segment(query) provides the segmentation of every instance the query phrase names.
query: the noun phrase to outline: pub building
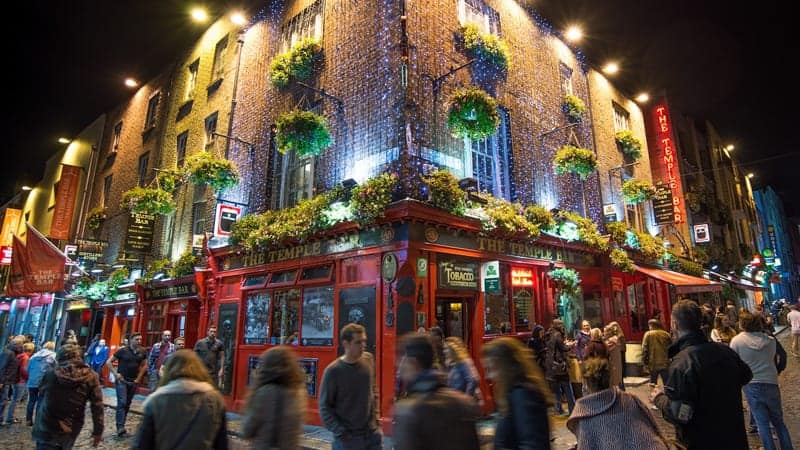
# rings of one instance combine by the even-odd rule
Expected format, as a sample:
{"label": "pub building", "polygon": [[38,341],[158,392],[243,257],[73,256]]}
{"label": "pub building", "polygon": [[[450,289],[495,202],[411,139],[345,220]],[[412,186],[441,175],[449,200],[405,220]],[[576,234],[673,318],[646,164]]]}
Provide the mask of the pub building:
{"label": "pub building", "polygon": [[139,297],[134,284],[120,287],[117,294],[112,298],[108,298],[96,305],[99,310],[102,311],[102,328],[101,335],[106,341],[110,354],[123,346],[123,339],[130,335],[134,330],[138,329],[138,325],[136,313],[137,305],[137,301]]}
{"label": "pub building", "polygon": [[206,309],[201,306],[201,294],[195,274],[174,279],[163,281],[158,281],[137,285],[137,290],[140,296],[139,309],[137,313],[138,329],[142,336],[142,345],[149,347],[160,340],[163,330],[172,330],[172,339],[179,337],[185,338],[187,347],[194,344],[196,340],[205,336],[200,323],[201,310]]}

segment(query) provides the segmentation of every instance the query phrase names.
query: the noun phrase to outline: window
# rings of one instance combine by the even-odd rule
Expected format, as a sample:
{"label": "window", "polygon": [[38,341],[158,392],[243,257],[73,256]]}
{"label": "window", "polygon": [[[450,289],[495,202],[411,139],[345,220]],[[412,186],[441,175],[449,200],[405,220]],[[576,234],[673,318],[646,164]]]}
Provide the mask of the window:
{"label": "window", "polygon": [[269,333],[269,320],[270,294],[264,292],[250,294],[248,297],[245,321],[244,344],[266,344]]}
{"label": "window", "polygon": [[109,201],[112,183],[112,175],[108,175],[104,178],[103,191],[103,195],[101,203],[104,207],[108,206],[108,201]]}
{"label": "window", "polygon": [[288,290],[274,292],[272,326],[272,336],[269,343],[275,345],[282,344],[297,345],[299,340],[298,335],[298,330],[300,299],[300,289],[290,289]]}
{"label": "window", "polygon": [[626,211],[626,219],[627,223],[630,227],[635,229],[639,231],[646,231],[644,224],[645,224],[644,209],[644,203],[632,204],[625,203]]}
{"label": "window", "polygon": [[497,293],[485,293],[485,322],[484,326],[486,335],[498,334],[511,332],[511,313],[508,298],[508,266],[504,264],[500,264],[500,282],[501,292]]}
{"label": "window", "polygon": [[532,331],[532,325],[535,321],[532,313],[533,311],[532,307],[534,298],[533,290],[532,287],[526,287],[524,288],[517,288],[513,289],[514,319],[515,329],[517,332],[522,331]]}
{"label": "window", "polygon": [[186,154],[188,139],[188,131],[186,131],[177,136],[176,155],[177,159],[176,163],[178,168],[182,168],[185,162]]}
{"label": "window", "polygon": [[142,345],[149,347],[160,340],[165,327],[166,313],[168,302],[160,302],[160,303],[152,305],[148,307],[147,321],[143,335],[143,340]]}
{"label": "window", "polygon": [[281,209],[291,207],[297,204],[302,200],[310,198],[312,194],[314,166],[314,157],[310,155],[300,156],[296,152],[292,151],[284,155],[285,160],[282,187]]}
{"label": "window", "polygon": [[218,112],[215,112],[209,116],[205,120],[205,149],[208,151],[213,148],[216,139],[216,135]]}
{"label": "window", "polygon": [[295,44],[305,38],[313,38],[318,40],[322,40],[323,26],[323,19],[322,0],[317,0],[295,16],[288,22],[282,26],[280,30],[281,42],[281,52],[286,52]]}
{"label": "window", "polygon": [[560,65],[560,73],[561,83],[562,89],[564,96],[573,94],[572,76],[573,72],[572,68],[571,68],[562,62]]}
{"label": "window", "polygon": [[192,230],[193,236],[204,235],[206,228],[206,208],[205,185],[197,185],[194,190],[194,200],[192,208]]}
{"label": "window", "polygon": [[199,59],[196,59],[188,68],[188,75],[186,81],[186,87],[184,99],[186,101],[193,100],[195,95],[196,87],[199,65]]}
{"label": "window", "polygon": [[613,104],[615,132],[626,130],[630,130],[630,116],[628,112],[621,106],[615,102]]}
{"label": "window", "polygon": [[115,125],[113,133],[112,144],[112,152],[116,152],[119,148],[121,137],[122,123],[121,121]]}
{"label": "window", "polygon": [[511,183],[511,175],[512,154],[510,124],[509,115],[507,109],[499,108],[501,122],[496,134],[484,140],[476,141],[465,139],[465,145],[468,150],[465,158],[466,176],[475,178],[478,182],[478,190],[511,201],[515,196]]}
{"label": "window", "polygon": [[334,290],[333,286],[327,286],[315,288],[305,288],[303,294],[302,325],[301,340],[302,346],[332,346],[334,326],[333,321],[334,313]]}
{"label": "window", "polygon": [[212,82],[222,78],[224,74],[225,58],[227,53],[228,43],[228,37],[227,35],[217,42],[215,49],[213,65],[212,70]]}
{"label": "window", "polygon": [[272,285],[294,282],[297,274],[297,270],[295,269],[279,272],[274,273],[271,278],[269,284]]}
{"label": "window", "polygon": [[139,157],[138,166],[138,185],[143,187],[145,184],[147,175],[147,171],[149,162],[149,151]]}
{"label": "window", "polygon": [[483,0],[458,0],[458,11],[459,23],[462,25],[472,24],[477,26],[482,33],[500,36],[500,22],[499,15],[496,11],[485,4]]}
{"label": "window", "polygon": [[157,93],[151,97],[148,103],[148,107],[146,116],[144,129],[147,130],[156,126],[156,114],[160,96],[160,93]]}

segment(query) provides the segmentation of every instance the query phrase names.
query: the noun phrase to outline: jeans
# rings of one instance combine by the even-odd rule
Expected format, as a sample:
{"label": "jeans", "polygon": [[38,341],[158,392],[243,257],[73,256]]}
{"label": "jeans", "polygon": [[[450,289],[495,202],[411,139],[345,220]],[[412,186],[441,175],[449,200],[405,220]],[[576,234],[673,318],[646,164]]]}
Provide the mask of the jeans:
{"label": "jeans", "polygon": [[360,436],[354,436],[346,439],[335,437],[333,443],[332,450],[382,450],[382,433],[376,431],[371,434]]}
{"label": "jeans", "polygon": [[117,379],[115,384],[117,401],[116,418],[116,426],[118,432],[124,429],[125,424],[128,412],[129,412],[132,401],[136,391],[136,383]]}
{"label": "jeans", "polygon": [[555,399],[554,404],[555,409],[558,414],[563,414],[562,400],[562,392],[567,400],[569,413],[571,413],[574,407],[575,400],[571,384],[568,380],[563,381],[559,380],[551,380],[549,383]]}
{"label": "jeans", "polygon": [[650,373],[650,383],[655,385],[658,381],[658,377],[661,376],[662,382],[662,383],[666,384],[667,377],[668,371],[667,369],[662,369],[658,370],[651,370]]}
{"label": "jeans", "polygon": [[7,413],[6,422],[12,422],[14,419],[14,414],[16,406],[22,396],[22,392],[26,390],[25,383],[19,383],[9,387],[13,388],[12,389],[12,397],[8,409]]}
{"label": "jeans", "polygon": [[72,438],[65,441],[66,442],[58,443],[50,442],[36,441],[36,450],[72,450],[76,438]]}
{"label": "jeans", "polygon": [[[3,421],[3,414],[5,411],[5,409],[9,402],[9,396],[13,391],[13,385],[9,384],[3,384],[0,388],[0,423],[4,422]],[[13,416],[13,405],[11,411]]]}
{"label": "jeans", "polygon": [[26,421],[33,421],[33,416],[39,397],[39,388],[28,388],[29,396],[26,412]]}
{"label": "jeans", "polygon": [[791,450],[793,449],[788,430],[784,422],[782,414],[782,407],[779,386],[775,384],[761,383],[750,383],[744,386],[744,391],[749,407],[755,418],[758,429],[758,433],[765,450],[775,450],[776,448],[771,434],[770,423],[774,426],[780,443],[781,450]]}

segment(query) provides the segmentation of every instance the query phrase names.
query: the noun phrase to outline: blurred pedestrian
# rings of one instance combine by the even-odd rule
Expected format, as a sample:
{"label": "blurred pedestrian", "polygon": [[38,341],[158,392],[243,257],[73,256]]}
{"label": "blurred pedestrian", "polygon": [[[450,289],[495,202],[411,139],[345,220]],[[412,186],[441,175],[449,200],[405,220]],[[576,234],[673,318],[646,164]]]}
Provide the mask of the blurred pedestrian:
{"label": "blurred pedestrian", "polygon": [[143,418],[132,445],[133,450],[224,450],[228,448],[225,405],[222,396],[212,384],[211,379],[203,363],[195,352],[188,350],[181,350],[174,353],[165,364],[164,376],[160,379],[158,389],[147,397],[143,406]]}
{"label": "blurred pedestrian", "polygon": [[736,336],[737,331],[731,323],[728,315],[722,314],[717,314],[714,320],[714,327],[711,333],[711,341],[728,345],[732,338]]}
{"label": "blurred pedestrian", "polygon": [[775,446],[772,436],[770,425],[774,427],[780,443],[781,450],[792,450],[792,445],[788,430],[783,419],[782,403],[778,381],[778,372],[775,361],[776,349],[776,340],[762,331],[763,323],[762,318],[757,315],[746,312],[739,315],[741,332],[730,342],[730,346],[749,367],[753,375],[749,383],[744,386],[744,390],[748,405],[757,425],[758,432],[765,450],[775,450]]}
{"label": "blurred pedestrian", "polygon": [[623,366],[622,345],[612,326],[609,325],[604,328],[604,342],[608,351],[608,356],[611,374],[611,381],[614,386],[617,386],[624,390]]}
{"label": "blurred pedestrian", "polygon": [[464,393],[470,398],[475,401],[476,405],[482,405],[483,401],[480,389],[480,376],[468,352],[464,343],[460,338],[451,336],[445,339],[444,348],[445,364],[449,370],[447,373],[447,386],[451,388]]}
{"label": "blurred pedestrian", "polygon": [[678,338],[669,349],[670,364],[667,379],[663,389],[657,387],[652,394],[652,400],[659,409],[665,419],[676,425],[677,440],[690,450],[712,449],[747,450],[748,446],[744,425],[741,390],[752,378],[752,372],[733,350],[722,344],[709,342],[701,331],[702,315],[699,305],[691,300],[680,300],[672,306],[672,321]]}
{"label": "blurred pedestrian", "polygon": [[17,361],[18,365],[16,381],[13,387],[12,397],[9,405],[5,424],[15,424],[21,421],[14,417],[17,404],[23,402],[23,392],[27,391],[26,385],[28,378],[28,365],[30,357],[35,347],[33,343],[25,342],[23,345],[23,351],[17,355]]}
{"label": "blurred pedestrian", "polygon": [[793,356],[800,357],[800,298],[798,303],[791,306],[791,311],[787,315],[787,319],[791,326],[791,347],[790,351]]}
{"label": "blurred pedestrian", "polygon": [[583,320],[581,324],[581,329],[576,333],[575,346],[574,350],[576,356],[580,362],[584,361],[585,357],[585,351],[586,347],[591,340],[591,325],[587,320]]}
{"label": "blurred pedestrian", "polygon": [[[399,373],[407,388],[407,397],[399,401],[395,407],[394,441],[396,450],[479,450],[479,444],[476,423],[480,413],[474,398],[469,397],[462,392],[447,387],[442,373],[433,369],[435,351],[429,335],[408,335],[400,341]],[[453,344],[451,336],[445,342],[445,353],[449,353],[448,346]]]}
{"label": "blurred pedestrian", "polygon": [[731,325],[732,323],[735,327],[738,323],[738,313],[734,301],[730,299],[726,301],[725,313],[729,318]]}
{"label": "blurred pedestrian", "polygon": [[84,354],[84,360],[88,366],[92,366],[92,356],[94,352],[95,347],[98,345],[101,338],[101,334],[97,333],[88,345]]}
{"label": "blurred pedestrian", "polygon": [[603,332],[598,328],[592,328],[590,331],[590,342],[588,343],[584,352],[585,361],[591,358],[601,358],[608,359],[609,357],[608,350],[603,340]]}
{"label": "blurred pedestrian", "polygon": [[217,326],[209,326],[207,332],[207,337],[196,342],[194,349],[205,365],[208,371],[214,385],[218,387],[223,380],[224,370],[224,361],[225,355],[223,342],[217,338]]}
{"label": "blurred pedestrian", "polygon": [[92,444],[95,448],[101,443],[104,425],[103,398],[97,376],[83,360],[80,346],[67,344],[61,347],[56,356],[56,368],[44,374],[40,386],[36,419],[32,431],[33,438],[37,443],[37,450],[48,450],[53,449],[70,450],[83,427],[86,414],[85,405],[89,402],[93,422],[92,437]]}
{"label": "blurred pedestrian", "polygon": [[24,337],[20,336],[13,336],[6,348],[0,355],[0,425],[6,424],[3,420],[5,409],[9,402],[13,402],[8,412],[10,420],[13,416],[13,409],[16,402],[13,401],[13,391],[19,376],[19,361],[17,357],[23,350]]}
{"label": "blurred pedestrian", "polygon": [[666,383],[667,371],[669,365],[668,350],[672,343],[671,335],[663,329],[661,322],[655,319],[649,319],[648,324],[649,330],[644,334],[641,353],[643,365],[649,372],[651,387],[656,387],[660,375],[662,383]]}
{"label": "blurred pedestrian", "polygon": [[[119,438],[128,435],[125,425],[132,401],[134,397],[137,385],[140,383],[147,368],[146,364],[147,354],[141,344],[141,333],[133,333],[128,340],[128,345],[117,350],[106,364],[115,381],[115,388],[117,400],[116,415],[116,431]],[[118,368],[113,367],[114,361],[118,361]]]}
{"label": "blurred pedestrian", "polygon": [[569,413],[573,411],[575,399],[568,373],[568,364],[567,355],[571,348],[564,340],[564,336],[566,336],[566,330],[563,321],[559,319],[554,319],[551,328],[548,330],[546,343],[547,347],[546,355],[545,376],[550,385],[554,398],[554,406],[556,414],[567,416],[570,414],[563,411],[562,398],[566,398]]}
{"label": "blurred pedestrian", "polygon": [[170,330],[164,330],[162,333],[162,339],[154,344],[151,349],[148,358],[148,372],[150,391],[155,390],[158,385],[159,374],[159,370],[168,356],[176,350],[175,344],[171,342],[172,335]]}
{"label": "blurred pedestrian", "polygon": [[258,368],[248,397],[242,422],[242,437],[252,440],[253,448],[257,450],[300,450],[300,440],[303,430],[307,399],[305,387],[305,374],[298,364],[296,354],[289,346],[277,346],[266,351],[261,355]]}
{"label": "blurred pedestrian", "polygon": [[482,347],[481,356],[486,377],[492,381],[494,401],[500,413],[500,418],[497,424],[494,439],[494,449],[526,450],[539,449],[550,449],[550,431],[547,410],[552,403],[552,395],[541,371],[534,361],[530,351],[515,338],[503,337],[491,341]]}
{"label": "blurred pedestrian", "polygon": [[39,387],[46,372],[53,370],[56,365],[55,342],[49,341],[44,344],[42,349],[31,356],[28,363],[28,376],[27,387],[29,392],[29,396],[26,411],[26,426],[33,426],[33,417],[36,406],[39,400],[40,389]]}
{"label": "blurred pedestrian", "polygon": [[434,360],[434,369],[446,372],[447,368],[445,361],[444,350],[444,345],[445,337],[442,328],[438,326],[434,326],[429,329],[429,333],[431,337],[436,353]]}
{"label": "blurred pedestrian", "polygon": [[710,303],[706,302],[701,306],[702,314],[702,323],[701,328],[704,333],[708,339],[712,339],[712,331],[714,328],[716,315]]}
{"label": "blurred pedestrian", "polygon": [[101,381],[103,380],[102,373],[102,369],[108,359],[109,355],[109,349],[107,345],[105,339],[100,339],[97,344],[92,351],[90,355],[90,361],[89,365],[91,366],[92,370],[96,372]]}
{"label": "blurred pedestrian", "polygon": [[[615,336],[619,345],[620,351],[620,374],[621,380],[625,375],[625,369],[627,360],[626,357],[627,345],[625,336],[623,331],[621,327],[618,322],[612,321],[607,326],[611,332],[611,336]],[[621,381],[619,386],[621,390],[625,390],[624,382]]]}
{"label": "blurred pedestrian", "polygon": [[382,435],[379,427],[374,365],[374,359],[365,350],[367,339],[365,327],[351,322],[341,329],[339,339],[345,353],[326,367],[322,378],[319,402],[319,412],[325,427],[334,434],[333,450],[380,450],[382,445]]}
{"label": "blurred pedestrian", "polygon": [[577,449],[593,448],[602,442],[603,448],[613,449],[620,448],[659,450],[667,450],[668,448],[655,420],[646,407],[636,396],[620,390],[610,381],[610,369],[608,360],[600,358],[593,358],[585,362],[583,376],[587,394],[576,402],[575,409],[565,425],[577,438]]}
{"label": "blurred pedestrian", "polygon": [[528,346],[533,352],[537,364],[542,372],[543,373],[545,372],[546,352],[545,331],[543,326],[536,324],[533,329],[531,336],[528,342]]}

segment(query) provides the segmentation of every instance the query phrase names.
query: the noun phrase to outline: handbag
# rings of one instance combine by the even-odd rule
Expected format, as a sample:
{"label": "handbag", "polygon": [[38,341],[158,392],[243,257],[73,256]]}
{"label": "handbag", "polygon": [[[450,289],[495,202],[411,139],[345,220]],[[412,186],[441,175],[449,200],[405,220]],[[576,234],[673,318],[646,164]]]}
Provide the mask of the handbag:
{"label": "handbag", "polygon": [[562,360],[560,360],[554,357],[553,361],[552,362],[552,367],[551,367],[554,374],[559,375],[567,374],[567,365],[566,361]]}

